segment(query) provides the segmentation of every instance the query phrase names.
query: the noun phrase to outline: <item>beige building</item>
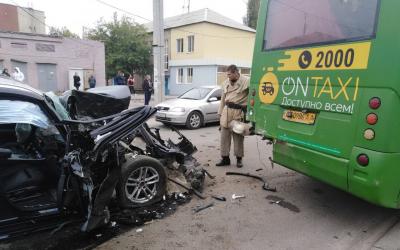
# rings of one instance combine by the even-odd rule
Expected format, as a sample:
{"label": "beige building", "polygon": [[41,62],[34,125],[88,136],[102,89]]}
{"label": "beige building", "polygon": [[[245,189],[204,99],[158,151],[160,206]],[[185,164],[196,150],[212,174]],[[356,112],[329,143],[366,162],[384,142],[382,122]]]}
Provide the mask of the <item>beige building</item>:
{"label": "beige building", "polygon": [[[255,38],[255,30],[221,15],[209,9],[203,9],[182,15],[168,18],[164,20],[165,32],[165,44],[166,52],[165,56],[166,84],[167,94],[176,95],[180,94],[191,88],[198,86],[221,84],[226,78],[226,67],[231,64],[236,64],[240,69],[242,74],[250,74],[251,65]],[[151,34],[152,31],[152,23],[150,23],[145,26]]]}

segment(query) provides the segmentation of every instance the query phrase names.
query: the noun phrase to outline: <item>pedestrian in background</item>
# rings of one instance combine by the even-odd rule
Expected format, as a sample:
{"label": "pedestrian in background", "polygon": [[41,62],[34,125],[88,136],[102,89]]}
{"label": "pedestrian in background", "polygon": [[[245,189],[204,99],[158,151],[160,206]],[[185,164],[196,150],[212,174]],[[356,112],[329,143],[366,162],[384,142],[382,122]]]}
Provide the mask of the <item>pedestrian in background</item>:
{"label": "pedestrian in background", "polygon": [[90,89],[91,88],[95,88],[96,84],[96,78],[92,75],[91,75],[88,80],[89,84]]}
{"label": "pedestrian in background", "polygon": [[80,84],[81,79],[76,71],[73,77],[74,87],[77,89],[75,90],[79,90],[81,83]]}
{"label": "pedestrian in background", "polygon": [[12,78],[16,80],[16,81],[23,82],[25,78],[24,74],[20,70],[18,67],[15,67],[13,72],[12,74]]}
{"label": "pedestrian in background", "polygon": [[128,80],[128,84],[130,91],[131,94],[135,94],[135,89],[134,87],[135,81],[134,77],[130,74]]}
{"label": "pedestrian in background", "polygon": [[232,130],[232,121],[242,121],[244,118],[249,90],[249,81],[248,77],[242,76],[235,65],[230,65],[227,69],[227,75],[228,79],[222,84],[222,88],[223,92],[218,113],[220,116],[221,139],[220,151],[222,159],[215,166],[225,166],[230,165],[230,155],[231,141],[233,137],[234,149],[234,154],[237,160],[237,167],[240,168],[243,166],[242,159],[244,155],[244,135],[236,133]]}
{"label": "pedestrian in background", "polygon": [[151,81],[151,77],[150,75],[146,75],[144,80],[142,86],[144,93],[144,105],[149,105],[153,88],[153,85]]}
{"label": "pedestrian in background", "polygon": [[117,85],[125,85],[125,80],[123,76],[123,73],[120,71],[118,71],[118,72],[114,79],[114,84]]}
{"label": "pedestrian in background", "polygon": [[10,75],[7,68],[4,68],[1,74],[1,75],[5,76],[10,77]]}

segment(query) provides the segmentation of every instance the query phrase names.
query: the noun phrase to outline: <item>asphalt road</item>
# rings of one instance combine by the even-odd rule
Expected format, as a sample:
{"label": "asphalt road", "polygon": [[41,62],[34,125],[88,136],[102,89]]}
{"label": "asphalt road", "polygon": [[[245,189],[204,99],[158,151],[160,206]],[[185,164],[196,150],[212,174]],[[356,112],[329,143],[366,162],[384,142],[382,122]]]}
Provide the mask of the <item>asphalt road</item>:
{"label": "asphalt road", "polygon": [[[109,241],[97,249],[372,249],[400,249],[400,245],[396,246],[395,239],[400,239],[398,231],[392,231],[399,227],[399,212],[375,206],[337,189],[277,165],[273,169],[267,158],[271,156],[271,147],[258,137],[253,136],[245,138],[245,150],[244,167],[240,171],[254,173],[265,178],[270,184],[278,189],[276,193],[264,191],[259,181],[242,176],[226,176],[225,171],[238,171],[234,165],[220,168],[213,166],[219,158],[219,134],[217,126],[209,126],[196,130],[185,130],[181,131],[200,149],[195,155],[203,166],[218,178],[214,180],[207,179],[204,191],[206,195],[218,195],[227,197],[227,202],[216,201],[209,197],[205,201],[194,197],[191,202],[179,208],[177,212],[171,216],[144,226],[142,232],[136,232],[136,228]],[[214,201],[213,207],[194,214],[192,209],[199,204],[207,204]],[[151,120],[150,125],[161,128],[162,135],[170,135],[161,124]],[[243,195],[246,197],[239,200],[231,200],[232,194]]]}

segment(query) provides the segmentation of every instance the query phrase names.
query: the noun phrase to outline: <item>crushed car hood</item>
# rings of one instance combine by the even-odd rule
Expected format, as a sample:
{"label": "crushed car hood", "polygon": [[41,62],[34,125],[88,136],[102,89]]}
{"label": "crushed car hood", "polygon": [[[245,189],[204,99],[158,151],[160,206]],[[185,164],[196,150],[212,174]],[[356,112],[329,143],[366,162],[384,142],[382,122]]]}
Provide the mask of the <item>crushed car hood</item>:
{"label": "crushed car hood", "polygon": [[105,86],[107,87],[102,87],[90,89],[87,91],[82,91],[72,90],[65,92],[61,98],[63,104],[73,118],[78,119],[76,118],[88,117],[95,119],[115,114],[127,109],[129,105],[131,98],[130,92],[128,86]]}

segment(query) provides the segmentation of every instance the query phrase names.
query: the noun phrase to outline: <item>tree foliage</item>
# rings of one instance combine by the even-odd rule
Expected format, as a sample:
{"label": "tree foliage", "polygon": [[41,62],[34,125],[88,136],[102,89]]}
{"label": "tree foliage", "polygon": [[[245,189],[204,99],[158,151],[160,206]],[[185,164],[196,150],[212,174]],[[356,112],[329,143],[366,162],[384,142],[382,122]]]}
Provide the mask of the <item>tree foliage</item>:
{"label": "tree foliage", "polygon": [[245,18],[244,19],[245,25],[246,25],[254,29],[256,29],[258,17],[258,14],[260,6],[260,0],[248,0],[247,3],[247,14]]}
{"label": "tree foliage", "polygon": [[132,19],[125,16],[119,19],[116,12],[112,21],[107,22],[102,19],[98,22],[95,28],[89,31],[88,36],[89,39],[103,42],[105,45],[106,69],[108,78],[115,76],[118,70],[120,70],[126,73],[137,73],[144,74],[150,72],[151,43],[148,35],[144,27],[135,23]]}
{"label": "tree foliage", "polygon": [[49,35],[54,36],[60,36],[70,38],[78,38],[80,37],[76,34],[72,32],[66,27],[64,26],[65,27],[58,28],[54,27],[50,27],[49,34]]}

